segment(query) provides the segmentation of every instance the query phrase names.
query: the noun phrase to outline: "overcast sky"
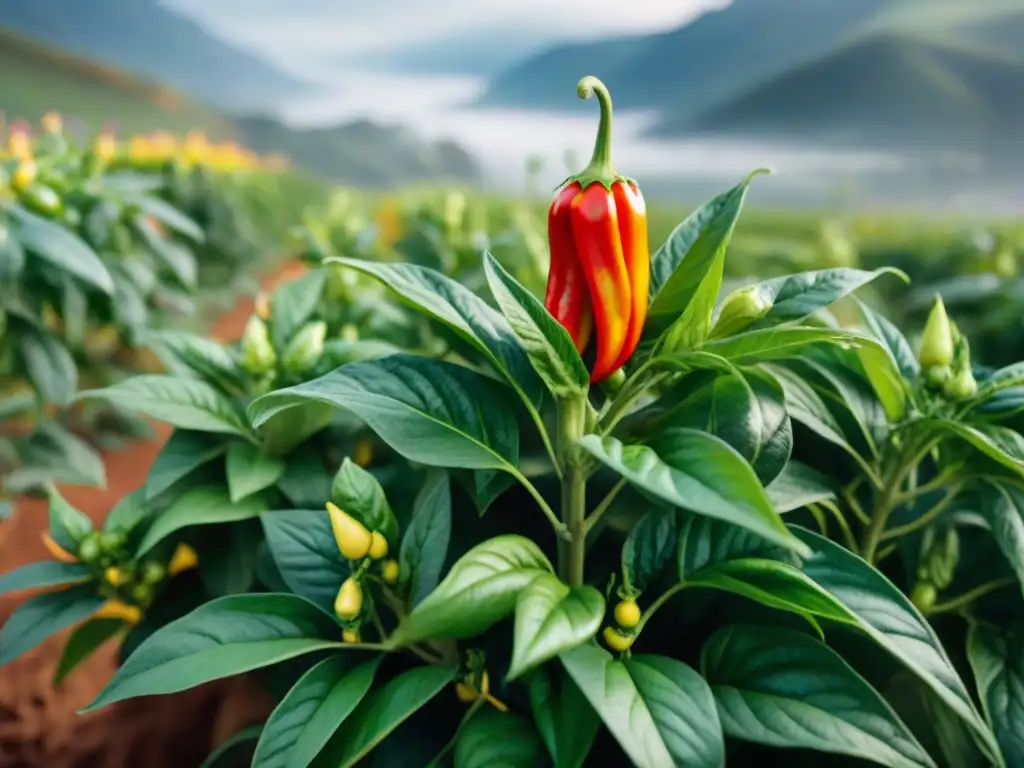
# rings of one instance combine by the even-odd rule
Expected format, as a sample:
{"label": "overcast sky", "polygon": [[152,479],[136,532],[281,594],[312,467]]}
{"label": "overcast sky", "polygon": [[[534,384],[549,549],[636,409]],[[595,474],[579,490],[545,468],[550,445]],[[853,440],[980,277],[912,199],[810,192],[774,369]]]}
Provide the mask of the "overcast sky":
{"label": "overcast sky", "polygon": [[533,48],[554,40],[651,31],[675,26],[705,9],[727,5],[730,0],[495,0],[320,0],[163,0],[164,4],[185,12],[229,38],[257,49],[293,70],[307,70],[309,63],[326,56],[347,58],[438,40],[447,40],[459,34],[520,32]]}

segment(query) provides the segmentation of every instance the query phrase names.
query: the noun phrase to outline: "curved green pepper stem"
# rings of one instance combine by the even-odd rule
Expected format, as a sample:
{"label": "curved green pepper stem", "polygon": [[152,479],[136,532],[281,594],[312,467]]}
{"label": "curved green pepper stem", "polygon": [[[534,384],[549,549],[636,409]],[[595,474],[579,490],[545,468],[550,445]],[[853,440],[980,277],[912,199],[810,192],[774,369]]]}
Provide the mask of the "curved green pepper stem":
{"label": "curved green pepper stem", "polygon": [[584,188],[593,183],[600,183],[608,189],[615,181],[635,182],[617,173],[611,164],[611,143],[613,108],[610,92],[601,80],[593,76],[585,76],[577,84],[577,95],[582,99],[587,99],[596,94],[600,108],[600,122],[590,163],[580,174],[570,177],[569,181],[576,181]]}

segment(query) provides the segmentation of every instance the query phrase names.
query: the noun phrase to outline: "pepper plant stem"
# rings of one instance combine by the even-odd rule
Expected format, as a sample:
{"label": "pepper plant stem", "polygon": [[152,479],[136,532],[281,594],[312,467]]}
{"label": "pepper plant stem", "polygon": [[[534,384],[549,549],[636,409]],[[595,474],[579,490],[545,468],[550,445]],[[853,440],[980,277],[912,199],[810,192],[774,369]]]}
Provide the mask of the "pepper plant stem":
{"label": "pepper plant stem", "polygon": [[557,448],[560,462],[564,469],[561,490],[561,502],[562,522],[568,535],[560,542],[559,557],[559,568],[562,579],[573,587],[583,585],[586,535],[585,515],[586,511],[586,465],[577,442],[585,433],[586,411],[586,400],[582,398],[569,398],[559,402],[557,438]]}

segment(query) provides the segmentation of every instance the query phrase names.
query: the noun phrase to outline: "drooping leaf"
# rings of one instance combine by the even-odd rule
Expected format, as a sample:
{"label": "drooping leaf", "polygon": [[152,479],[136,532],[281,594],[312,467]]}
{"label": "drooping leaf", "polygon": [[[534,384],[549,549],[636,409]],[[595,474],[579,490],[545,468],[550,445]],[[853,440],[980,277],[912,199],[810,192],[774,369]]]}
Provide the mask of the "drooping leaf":
{"label": "drooping leaf", "polygon": [[533,541],[517,535],[503,535],[485,541],[471,549],[457,561],[436,589],[410,612],[392,635],[391,644],[398,645],[413,643],[426,638],[459,638],[472,637],[513,612],[520,593],[536,577],[553,571],[551,564]]}
{"label": "drooping leaf", "polygon": [[48,486],[47,491],[49,499],[49,526],[48,531],[51,539],[67,551],[76,553],[81,542],[93,529],[92,521],[83,513],[70,505],[55,486]]}
{"label": "drooping leaf", "polygon": [[226,474],[230,500],[234,504],[276,484],[285,471],[285,461],[279,458],[266,455],[256,446],[247,442],[232,442],[227,446],[226,463]]}
{"label": "drooping leaf", "polygon": [[776,747],[810,749],[853,756],[894,768],[934,768],[934,762],[884,699],[835,652],[808,635],[777,627],[729,626],[718,631],[703,647],[701,670],[711,686],[725,732],[732,737]]}
{"label": "drooping leaf", "polygon": [[543,761],[543,747],[536,729],[531,721],[513,713],[503,713],[488,707],[474,715],[459,731],[454,751],[454,768],[491,768],[498,765],[504,768],[536,768]]}
{"label": "drooping leaf", "polygon": [[516,604],[513,653],[507,679],[513,679],[568,650],[578,646],[594,637],[600,628],[605,612],[604,596],[592,586],[571,587],[565,584],[553,574],[543,573],[527,584],[520,594]]}
{"label": "drooping leaf", "polygon": [[188,689],[209,681],[267,666],[308,653],[341,647],[339,627],[332,617],[307,600],[295,595],[271,594],[230,595],[208,602],[181,618],[171,622],[144,640],[120,668],[93,702],[82,711],[91,711],[119,701],[139,696],[171,693]]}
{"label": "drooping leaf", "polygon": [[622,572],[630,585],[642,591],[668,567],[675,557],[678,535],[677,527],[678,513],[674,509],[663,508],[652,510],[642,517],[631,530],[622,548]]}
{"label": "drooping leaf", "polygon": [[600,726],[600,719],[576,684],[561,665],[545,665],[528,675],[527,683],[531,709],[535,723],[556,768],[581,768],[591,749]]}
{"label": "drooping leaf", "polygon": [[1011,629],[973,623],[968,633],[967,652],[973,670],[982,707],[999,743],[1006,767],[1024,764],[1024,634],[1019,626]]}
{"label": "drooping leaf", "polygon": [[837,496],[828,477],[808,465],[795,461],[790,461],[779,476],[766,487],[766,492],[775,509],[782,514],[804,507],[810,504],[833,499]]}
{"label": "drooping leaf", "polygon": [[52,635],[90,616],[100,608],[105,600],[97,594],[96,583],[81,583],[56,591],[37,595],[20,604],[9,617],[0,630],[0,665],[8,663],[45,640]]}
{"label": "drooping leaf", "polygon": [[435,471],[428,478],[416,499],[411,519],[403,535],[399,557],[401,583],[408,588],[409,605],[414,608],[428,596],[439,583],[447,556],[451,534],[452,519],[450,481],[447,472]]}
{"label": "drooping leaf", "polygon": [[858,308],[867,331],[877,339],[890,354],[894,363],[904,378],[911,380],[915,379],[920,371],[920,365],[907,340],[896,326],[881,314],[875,311],[856,298],[854,300]]}
{"label": "drooping leaf", "polygon": [[60,586],[84,582],[91,578],[90,569],[83,564],[46,560],[27,564],[0,575],[0,594],[28,589],[34,589]]}
{"label": "drooping leaf", "polygon": [[640,768],[661,768],[665,766],[721,767],[725,765],[724,739],[712,693],[704,679],[691,668],[677,660],[655,655],[634,655],[622,661],[616,660],[606,651],[591,643],[576,648],[560,656],[563,665],[633,763]]}
{"label": "drooping leaf", "polygon": [[328,272],[324,269],[320,268],[311,270],[299,277],[283,284],[274,291],[270,301],[270,333],[272,344],[279,354],[283,354],[293,336],[312,316],[320,301]]}
{"label": "drooping leaf", "polygon": [[70,352],[58,338],[52,334],[28,324],[20,324],[15,335],[17,354],[29,381],[42,401],[60,406],[67,406],[73,400],[78,381],[78,372],[73,358]]}
{"label": "drooping leaf", "polygon": [[260,517],[268,545],[281,577],[293,592],[314,602],[325,610],[331,610],[340,586],[349,575],[348,565],[338,550],[327,512],[322,510],[285,510],[265,512]]}
{"label": "drooping leaf", "polygon": [[518,428],[501,385],[477,373],[450,363],[409,355],[394,355],[389,357],[347,365],[318,379],[262,396],[250,405],[250,417],[257,428],[274,415],[307,401],[317,401],[350,410],[362,419],[391,447],[406,458],[426,465],[480,469],[510,469],[518,460]]}
{"label": "drooping leaf", "polygon": [[234,522],[255,518],[267,510],[266,499],[257,495],[248,497],[237,502],[232,502],[225,490],[201,487],[188,490],[154,519],[138,548],[138,555],[144,554],[161,541],[176,532],[190,526]]}
{"label": "drooping leaf", "polygon": [[223,454],[227,448],[227,443],[218,435],[203,431],[195,431],[176,429],[164,445],[150,469],[146,482],[146,495],[148,499],[154,499],[193,471]]}
{"label": "drooping leaf", "polygon": [[980,495],[977,511],[986,519],[993,533],[993,538],[1017,576],[1024,592],[1024,492],[1009,483],[989,482]]}
{"label": "drooping leaf", "polygon": [[57,665],[53,683],[56,687],[76,668],[85,661],[101,646],[121,632],[127,629],[128,625],[122,619],[112,618],[92,618],[77,627],[69,636]]}
{"label": "drooping leaf", "polygon": [[345,458],[332,483],[331,498],[339,507],[359,521],[370,530],[380,532],[392,546],[397,543],[399,530],[397,520],[380,483],[372,474],[349,459]]}
{"label": "drooping leaf", "polygon": [[162,358],[173,358],[196,375],[210,383],[243,391],[245,376],[239,365],[225,347],[211,339],[180,331],[158,330],[147,332],[143,341],[155,349]]}

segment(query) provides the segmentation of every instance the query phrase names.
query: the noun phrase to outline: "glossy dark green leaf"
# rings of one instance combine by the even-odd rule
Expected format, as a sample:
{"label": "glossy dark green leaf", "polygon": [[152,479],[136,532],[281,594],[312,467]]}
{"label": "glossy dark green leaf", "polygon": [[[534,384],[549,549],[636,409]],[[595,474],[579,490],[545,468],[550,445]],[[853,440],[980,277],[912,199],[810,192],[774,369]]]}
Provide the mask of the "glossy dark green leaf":
{"label": "glossy dark green leaf", "polygon": [[1019,626],[1009,629],[973,623],[968,633],[967,650],[983,709],[1000,745],[1005,765],[1010,767],[1024,764],[1024,634]]}
{"label": "glossy dark green leaf", "polygon": [[150,499],[155,498],[195,470],[223,454],[227,448],[227,444],[220,435],[207,432],[176,429],[164,445],[150,469],[146,482],[146,496]]}
{"label": "glossy dark green leaf", "polygon": [[250,496],[237,502],[232,502],[225,489],[203,488],[195,488],[187,491],[156,517],[148,529],[138,549],[138,555],[144,554],[161,541],[176,532],[190,526],[234,522],[255,518],[267,510],[266,500],[260,496]]}
{"label": "glossy dark green leaf", "polygon": [[755,330],[704,344],[702,350],[719,356],[739,365],[752,365],[758,363],[791,358],[813,348],[831,345],[852,347],[878,344],[873,339],[853,331],[811,327],[779,327]]}
{"label": "glossy dark green leaf", "polygon": [[634,484],[669,504],[746,528],[773,542],[798,551],[804,550],[804,546],[791,535],[774,509],[750,465],[729,445],[717,437],[693,429],[673,429],[664,431],[650,446],[626,445],[611,437],[585,436],[579,443],[585,450]]}
{"label": "glossy dark green leaf", "polygon": [[777,627],[731,626],[718,631],[702,648],[701,670],[712,688],[725,732],[732,737],[775,747],[809,749],[852,756],[894,768],[932,768],[936,765],[881,695],[836,653],[822,643],[806,635]]}
{"label": "glossy dark green leaf", "polygon": [[449,363],[411,355],[395,355],[387,358],[350,364],[316,380],[265,395],[252,403],[249,415],[257,428],[274,415],[307,401],[321,402],[350,410],[366,422],[388,445],[408,459],[427,465],[479,469],[511,469],[518,460],[518,430],[513,411],[509,408],[505,389],[498,383],[468,369]]}
{"label": "glossy dark green leaf", "polygon": [[89,617],[103,605],[104,599],[97,595],[95,583],[84,583],[35,596],[21,603],[10,615],[0,630],[0,665],[6,664],[39,644],[52,635]]}
{"label": "glossy dark green leaf", "polygon": [[88,567],[80,563],[68,563],[46,560],[27,564],[0,575],[0,594],[28,589],[34,589],[80,583],[91,579],[91,573]]}
{"label": "glossy dark green leaf", "polygon": [[524,587],[516,603],[513,652],[507,679],[514,679],[562,653],[580,645],[594,637],[600,628],[606,611],[604,596],[593,586],[569,587],[552,573],[541,573]]}
{"label": "glossy dark green leaf", "polygon": [[428,477],[427,481],[416,498],[411,518],[402,537],[399,557],[401,585],[407,590],[409,606],[416,608],[437,586],[443,573],[451,536],[452,518],[450,480],[445,471],[434,471]]}
{"label": "glossy dark green leaf", "polygon": [[614,659],[608,652],[591,643],[574,649],[561,656],[562,664],[634,764],[640,768],[658,768],[680,765],[697,767],[725,766],[724,738],[712,694],[706,682],[690,667],[674,659],[646,654],[634,655],[622,661]]}
{"label": "glossy dark green leaf", "polygon": [[272,344],[279,354],[283,354],[289,342],[297,331],[311,318],[316,310],[322,296],[327,274],[325,268],[314,269],[299,277],[284,283],[273,292],[270,302],[270,333]]}
{"label": "glossy dark green leaf", "polygon": [[[756,559],[776,561],[780,564],[795,565],[799,560],[787,549],[771,543],[746,529],[721,521],[677,510],[673,550],[677,579],[688,582],[713,566],[731,561],[748,560],[754,564],[749,578],[756,578]],[[742,578],[737,570],[735,576]]]}
{"label": "glossy dark green leaf", "polygon": [[339,727],[361,702],[372,686],[381,657],[356,666],[358,660],[351,654],[338,654],[315,665],[299,679],[270,715],[265,723],[252,763],[253,768],[305,768],[311,764]]}
{"label": "glossy dark green leaf", "polygon": [[893,361],[903,377],[909,380],[916,378],[920,371],[920,366],[908,341],[897,327],[881,314],[875,311],[856,298],[854,300],[859,310],[863,322],[868,332],[877,339],[892,357]]}
{"label": "glossy dark green leaf", "polygon": [[454,680],[458,671],[456,666],[431,665],[412,669],[392,679],[369,694],[340,727],[313,765],[317,768],[349,768],[355,765],[405,721],[429,702]]}
{"label": "glossy dark green leaf", "polygon": [[588,756],[600,726],[600,719],[576,684],[561,665],[547,665],[536,670],[528,676],[527,683],[531,709],[536,726],[556,768],[581,768]]}
{"label": "glossy dark green leaf", "polygon": [[51,538],[64,549],[72,553],[77,553],[80,542],[93,530],[92,520],[83,513],[69,504],[55,486],[48,486],[47,491],[49,499],[49,524],[48,531]]}
{"label": "glossy dark green leaf", "polygon": [[103,522],[103,530],[125,533],[134,529],[152,510],[148,505],[144,486],[122,497],[109,512]]}
{"label": "glossy dark green leaf", "polygon": [[530,720],[512,713],[503,713],[489,707],[476,713],[459,731],[454,751],[454,768],[535,768],[543,763],[543,747],[536,728]]}
{"label": "glossy dark green leaf", "polygon": [[226,463],[226,474],[230,500],[233,504],[276,484],[285,471],[285,463],[283,459],[266,455],[255,445],[245,442],[232,442],[227,446]]}
{"label": "glossy dark green leaf", "polygon": [[813,551],[813,555],[804,561],[803,570],[807,576],[835,597],[855,618],[861,630],[892,655],[938,695],[944,703],[970,727],[990,758],[998,754],[993,734],[977,711],[963,683],[934,631],[905,595],[888,580],[886,576],[846,549],[808,530],[794,527],[794,531]]}
{"label": "glossy dark green leaf", "polygon": [[993,538],[1020,582],[1022,591],[1024,588],[1024,491],[1010,484],[992,482],[986,484],[978,500],[976,511],[986,519],[992,531]]}
{"label": "glossy dark green leaf", "polygon": [[139,237],[153,255],[170,273],[183,288],[194,291],[197,282],[198,262],[192,252],[170,239],[143,216],[139,215],[130,223]]}
{"label": "glossy dark green leaf", "polygon": [[243,729],[230,737],[207,756],[200,768],[241,768],[251,757],[255,746],[261,734],[262,726],[256,725]]}
{"label": "glossy dark green leaf", "polygon": [[552,317],[543,304],[487,253],[484,262],[485,270],[490,289],[516,337],[525,351],[538,375],[555,397],[570,397],[584,395],[589,391],[589,374],[567,330]]}
{"label": "glossy dark green leaf", "polygon": [[205,382],[163,375],[143,375],[127,379],[105,388],[80,392],[77,399],[101,398],[115,404],[123,409],[138,412],[181,429],[241,435],[248,437],[250,433],[234,403]]}
{"label": "glossy dark green leaf", "polygon": [[886,414],[874,391],[866,380],[844,364],[843,353],[821,355],[821,360],[805,357],[790,362],[790,367],[801,375],[815,387],[820,396],[828,399],[832,406],[831,411],[844,425],[844,434],[857,436],[858,442],[862,439],[867,454],[873,457],[878,455],[878,444],[888,435],[880,425],[886,425]]}
{"label": "glossy dark green leaf", "polygon": [[17,355],[28,379],[41,401],[64,407],[73,401],[78,381],[78,372],[73,357],[65,345],[54,335],[28,324],[23,324],[18,327],[15,340]]}
{"label": "glossy dark green leaf", "polygon": [[799,422],[823,438],[850,453],[854,452],[841,426],[820,396],[809,383],[792,371],[778,366],[770,366],[770,372],[783,388],[785,394],[786,406],[792,420]]}
{"label": "glossy dark green leaf", "polygon": [[91,711],[115,702],[139,696],[171,693],[188,689],[209,681],[228,677],[317,651],[341,648],[340,629],[332,617],[304,598],[285,594],[244,594],[223,597],[204,604],[187,615],[168,624],[144,640],[120,668],[93,702],[82,711]]}
{"label": "glossy dark green leaf", "polygon": [[757,284],[761,293],[772,301],[773,305],[767,315],[753,324],[753,328],[765,328],[801,320],[830,305],[883,275],[892,274],[900,277],[905,281],[909,281],[905,274],[891,267],[886,267],[871,271],[841,267],[793,274],[771,279]]}
{"label": "glossy dark green leaf", "polygon": [[779,475],[765,489],[775,509],[781,514],[801,508],[813,503],[835,499],[836,492],[830,479],[819,471],[805,464],[795,461],[790,461]]}
{"label": "glossy dark green leaf", "polygon": [[643,591],[671,564],[675,556],[678,536],[677,523],[679,516],[675,509],[663,508],[655,508],[643,516],[632,528],[623,546],[621,558],[623,574],[628,580],[629,585]]}
{"label": "glossy dark green leaf", "polygon": [[57,665],[53,682],[56,687],[78,666],[89,658],[89,656],[106,642],[128,628],[128,624],[121,619],[111,618],[92,618],[75,628],[69,636]]}
{"label": "glossy dark green leaf", "polygon": [[13,234],[22,247],[31,254],[48,262],[54,266],[69,273],[83,282],[109,295],[114,294],[114,285],[110,274],[95,252],[69,230],[32,214],[17,205],[4,207],[10,217]]}
{"label": "glossy dark green leaf", "polygon": [[324,263],[337,263],[360,271],[381,282],[407,304],[444,325],[478,350],[521,396],[526,403],[536,406],[543,400],[543,387],[522,347],[503,316],[466,287],[432,269],[412,264],[390,264],[343,258],[330,258]]}
{"label": "glossy dark green leaf", "polygon": [[348,565],[338,550],[327,512],[322,510],[286,510],[265,512],[260,517],[267,543],[281,577],[293,592],[314,602],[325,610],[331,610],[340,586],[349,575]]}
{"label": "glossy dark green leaf", "polygon": [[554,571],[551,564],[534,542],[519,535],[502,535],[485,541],[472,548],[456,562],[437,588],[411,611],[392,635],[391,642],[398,646],[429,638],[467,638],[478,634],[496,622],[512,614],[521,591],[538,576]]}
{"label": "glossy dark green leaf", "polygon": [[152,195],[132,195],[129,199],[145,212],[170,229],[185,236],[196,243],[203,243],[205,238],[202,228],[172,204]]}
{"label": "glossy dark green leaf", "polygon": [[335,504],[359,521],[370,530],[380,532],[393,547],[397,544],[399,531],[398,522],[379,482],[372,474],[346,457],[334,478],[332,485],[331,498]]}

